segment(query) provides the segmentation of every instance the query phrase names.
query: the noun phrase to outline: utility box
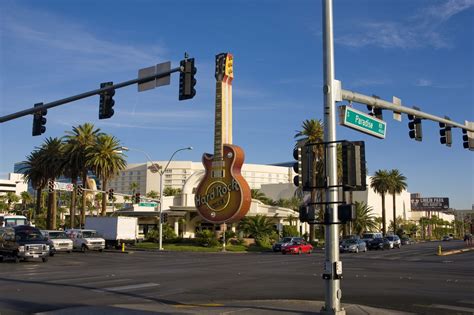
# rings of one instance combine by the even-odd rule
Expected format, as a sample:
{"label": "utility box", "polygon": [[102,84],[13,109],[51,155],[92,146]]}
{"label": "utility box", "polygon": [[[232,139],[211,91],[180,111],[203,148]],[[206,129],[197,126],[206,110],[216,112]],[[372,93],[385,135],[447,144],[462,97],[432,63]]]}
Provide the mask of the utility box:
{"label": "utility box", "polygon": [[128,217],[120,216],[116,217],[86,217],[85,228],[95,230],[105,239],[107,247],[113,247],[120,248],[122,243],[129,244],[134,244],[137,242],[138,230],[138,222],[136,217]]}

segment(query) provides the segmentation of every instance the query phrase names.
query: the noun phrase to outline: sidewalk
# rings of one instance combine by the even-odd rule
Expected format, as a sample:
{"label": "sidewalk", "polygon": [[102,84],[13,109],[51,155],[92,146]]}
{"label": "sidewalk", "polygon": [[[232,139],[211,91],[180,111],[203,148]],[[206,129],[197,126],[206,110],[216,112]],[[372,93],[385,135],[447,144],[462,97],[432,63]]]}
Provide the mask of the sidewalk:
{"label": "sidewalk", "polygon": [[[153,303],[131,304],[119,304],[107,306],[86,306],[70,308],[36,314],[75,315],[115,314],[119,315],[140,314],[204,314],[208,315],[221,314],[277,314],[281,315],[286,314],[319,314],[324,302],[319,301],[279,300],[256,300],[254,301],[228,301],[220,303],[194,304],[167,304]],[[414,313],[403,312],[359,305],[342,303],[347,315],[395,315],[412,314]]]}

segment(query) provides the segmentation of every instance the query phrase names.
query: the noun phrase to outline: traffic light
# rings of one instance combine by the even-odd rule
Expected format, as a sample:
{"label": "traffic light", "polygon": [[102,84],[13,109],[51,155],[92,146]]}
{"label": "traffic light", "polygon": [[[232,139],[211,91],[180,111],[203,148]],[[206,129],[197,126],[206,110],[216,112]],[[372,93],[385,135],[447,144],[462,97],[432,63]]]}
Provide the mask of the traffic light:
{"label": "traffic light", "polygon": [[54,191],[54,185],[55,187],[54,183],[55,184],[53,180],[49,180],[48,183],[48,189],[49,193],[53,193]]}
{"label": "traffic light", "polygon": [[465,130],[467,129],[462,129],[463,137],[463,147],[472,151],[474,150],[474,137],[471,136],[469,131]]}
{"label": "traffic light", "polygon": [[375,107],[373,106],[367,105],[367,109],[369,110],[369,114],[370,116],[374,116],[379,119],[382,120],[383,120],[383,117],[382,108]]}
{"label": "traffic light", "polygon": [[164,211],[161,215],[162,224],[163,223],[167,223],[168,219],[168,213],[164,213]]}
{"label": "traffic light", "polygon": [[342,143],[342,175],[343,191],[366,191],[366,177],[367,175],[365,155],[365,141],[356,141],[352,142],[346,141]]}
{"label": "traffic light", "polygon": [[140,203],[140,193],[136,193],[134,197],[135,204],[136,202],[137,204]]}
{"label": "traffic light", "polygon": [[182,60],[180,63],[181,69],[179,81],[179,100],[183,100],[192,99],[196,94],[195,86],[196,82],[195,75],[197,71],[196,67],[194,65],[194,58]]}
{"label": "traffic light", "polygon": [[114,189],[109,189],[108,194],[108,199],[109,201],[113,201],[114,195]]}
{"label": "traffic light", "polygon": [[293,152],[293,156],[296,161],[293,165],[294,172],[298,174],[294,178],[293,183],[304,191],[311,191],[311,189],[316,188],[317,184],[314,178],[316,175],[313,171],[313,164],[315,155],[314,150],[316,145],[305,145],[296,147]]}
{"label": "traffic light", "polygon": [[78,185],[77,188],[77,195],[81,196],[83,193],[83,187],[82,185]]}
{"label": "traffic light", "polygon": [[[45,123],[46,125],[47,120],[44,116],[48,115],[47,114],[47,109],[45,109],[34,113],[33,121],[32,136],[37,136],[43,134],[46,130]],[[33,105],[36,107],[43,105],[43,103],[38,103]]]}
{"label": "traffic light", "polygon": [[410,138],[414,139],[417,141],[422,141],[422,131],[421,118],[419,118],[413,115],[409,114],[408,113],[408,117],[410,121],[408,124],[409,130],[410,128],[409,134]]}
{"label": "traffic light", "polygon": [[346,204],[342,205],[338,205],[338,220],[343,224],[348,223],[346,222],[354,221],[356,218],[356,208],[354,204]]}
{"label": "traffic light", "polygon": [[301,222],[314,223],[316,220],[316,209],[314,205],[303,205],[299,207],[299,219]]}
{"label": "traffic light", "polygon": [[451,147],[452,143],[452,135],[451,126],[448,125],[440,122],[439,124],[440,130],[440,140],[441,144],[445,144],[446,146]]}
{"label": "traffic light", "polygon": [[[114,99],[113,101],[113,97],[115,94],[115,89],[110,89],[100,94],[99,111],[99,119],[106,119],[112,117],[114,113],[113,107],[115,103]],[[113,82],[107,82],[99,84],[101,89],[113,85]]]}

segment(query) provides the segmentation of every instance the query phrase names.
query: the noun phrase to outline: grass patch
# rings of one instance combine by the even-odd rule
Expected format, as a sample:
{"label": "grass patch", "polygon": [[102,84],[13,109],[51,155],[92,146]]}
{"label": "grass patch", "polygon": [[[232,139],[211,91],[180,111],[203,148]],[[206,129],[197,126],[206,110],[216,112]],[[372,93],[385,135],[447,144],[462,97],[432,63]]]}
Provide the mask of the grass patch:
{"label": "grass patch", "polygon": [[[200,252],[219,252],[223,249],[221,246],[217,247],[205,247],[193,244],[179,243],[167,243],[163,245],[164,250],[171,251],[177,251]],[[253,245],[249,246],[241,245],[226,245],[226,251],[233,252],[261,252],[270,251],[271,249],[266,248]],[[135,244],[135,248],[144,249],[159,249],[159,244],[152,242],[143,242]]]}

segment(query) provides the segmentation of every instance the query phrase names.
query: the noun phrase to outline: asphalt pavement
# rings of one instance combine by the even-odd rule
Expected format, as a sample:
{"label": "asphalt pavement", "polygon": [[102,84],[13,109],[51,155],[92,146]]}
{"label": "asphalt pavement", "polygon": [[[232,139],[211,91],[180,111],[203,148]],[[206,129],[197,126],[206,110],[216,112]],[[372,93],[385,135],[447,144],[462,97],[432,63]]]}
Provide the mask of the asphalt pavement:
{"label": "asphalt pavement", "polygon": [[[6,262],[0,264],[0,314],[29,313],[62,314],[123,314],[170,313],[228,314],[232,313],[257,314],[275,313],[288,314],[318,313],[324,303],[324,282],[321,278],[325,254],[321,251],[309,255],[291,256],[274,253],[223,253],[151,252],[135,251],[129,254],[90,252],[86,253],[58,254],[47,263],[35,262],[24,262],[17,264]],[[473,296],[474,278],[472,271],[473,252],[447,256],[437,256],[438,245],[442,245],[445,250],[465,247],[461,241],[433,242],[404,246],[400,249],[353,254],[341,254],[344,277],[341,283],[343,304],[348,314],[474,314]]]}

